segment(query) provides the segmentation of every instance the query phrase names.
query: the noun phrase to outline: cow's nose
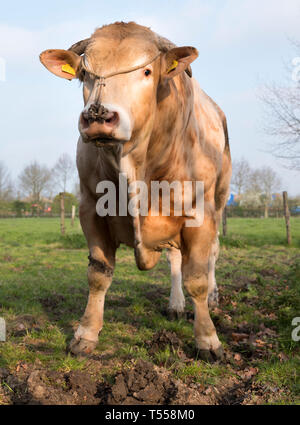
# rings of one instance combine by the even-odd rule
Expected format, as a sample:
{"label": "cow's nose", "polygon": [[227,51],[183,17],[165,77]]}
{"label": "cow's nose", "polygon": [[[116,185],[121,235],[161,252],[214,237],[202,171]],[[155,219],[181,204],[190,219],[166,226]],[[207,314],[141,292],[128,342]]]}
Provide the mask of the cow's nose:
{"label": "cow's nose", "polygon": [[91,119],[87,111],[82,111],[80,118],[80,129],[81,133],[85,138],[90,139],[94,139],[102,137],[100,136],[109,137],[114,137],[114,130],[119,122],[119,113],[112,111],[110,111],[105,114],[105,118],[99,120]]}

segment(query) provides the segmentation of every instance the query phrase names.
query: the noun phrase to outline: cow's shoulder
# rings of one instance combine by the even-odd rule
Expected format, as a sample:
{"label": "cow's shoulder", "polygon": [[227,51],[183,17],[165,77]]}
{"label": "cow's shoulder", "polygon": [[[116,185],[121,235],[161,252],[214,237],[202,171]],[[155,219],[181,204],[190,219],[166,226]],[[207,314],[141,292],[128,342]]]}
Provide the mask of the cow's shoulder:
{"label": "cow's shoulder", "polygon": [[211,97],[207,95],[205,91],[201,88],[198,82],[193,77],[192,79],[194,94],[194,109],[197,122],[200,128],[201,133],[207,142],[214,144],[219,151],[223,151],[226,143],[224,129],[226,125],[226,118],[224,113],[220,107],[215,103]]}

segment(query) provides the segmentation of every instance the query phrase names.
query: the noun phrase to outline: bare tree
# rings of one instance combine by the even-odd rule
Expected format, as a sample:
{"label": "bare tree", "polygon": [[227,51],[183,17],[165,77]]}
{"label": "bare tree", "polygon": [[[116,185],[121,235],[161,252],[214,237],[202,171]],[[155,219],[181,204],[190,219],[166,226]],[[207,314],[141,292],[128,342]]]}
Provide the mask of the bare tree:
{"label": "bare tree", "polygon": [[26,166],[19,176],[19,181],[20,187],[26,194],[30,196],[33,202],[39,202],[41,197],[42,193],[49,189],[49,187],[51,180],[51,171],[46,166],[38,164],[35,160],[30,165]]}
{"label": "bare tree", "polygon": [[233,161],[232,168],[232,173],[231,184],[239,196],[245,190],[248,185],[249,178],[251,173],[251,169],[249,164],[248,161],[243,158],[242,159]]}
{"label": "bare tree", "polygon": [[13,187],[12,182],[8,168],[6,166],[3,161],[0,161],[0,200],[4,201],[12,199],[13,193]]}
{"label": "bare tree", "polygon": [[74,182],[76,183],[74,183],[72,192],[79,202],[80,200],[80,184],[78,180],[76,181]]}
{"label": "bare tree", "polygon": [[291,42],[296,47],[297,55],[293,60],[293,70],[289,66],[288,70],[290,76],[288,85],[283,86],[273,83],[264,87],[261,93],[260,98],[263,102],[265,113],[265,120],[264,129],[266,133],[272,137],[272,142],[269,149],[274,156],[281,159],[284,165],[291,169],[300,170],[300,42]]}
{"label": "bare tree", "polygon": [[56,163],[53,168],[53,172],[56,183],[59,185],[60,189],[63,193],[67,191],[67,185],[74,175],[75,170],[75,166],[74,162],[70,156],[66,153],[65,153],[61,155]]}
{"label": "bare tree", "polygon": [[281,183],[280,179],[276,172],[270,167],[263,167],[253,171],[249,180],[248,189],[249,194],[255,195],[259,195],[261,202],[265,208],[265,218],[268,218],[268,213],[269,207],[272,201],[272,194],[279,189],[280,189]]}

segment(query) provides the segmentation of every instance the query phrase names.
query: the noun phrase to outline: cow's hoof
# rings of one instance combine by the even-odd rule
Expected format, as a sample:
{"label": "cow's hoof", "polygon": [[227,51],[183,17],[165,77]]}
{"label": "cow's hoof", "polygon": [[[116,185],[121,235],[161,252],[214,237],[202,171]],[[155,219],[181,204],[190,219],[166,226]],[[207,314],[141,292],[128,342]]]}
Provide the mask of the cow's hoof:
{"label": "cow's hoof", "polygon": [[180,312],[170,309],[168,309],[167,312],[167,316],[170,321],[180,320],[181,319],[185,318],[186,315],[184,311]]}
{"label": "cow's hoof", "polygon": [[69,346],[69,350],[73,355],[80,356],[87,356],[91,354],[96,347],[98,342],[99,341],[92,341],[82,338],[79,339],[73,338],[70,343]]}
{"label": "cow's hoof", "polygon": [[217,361],[221,361],[224,360],[224,350],[221,344],[217,349],[213,350],[199,349],[198,352],[198,358],[208,363],[213,363]]}
{"label": "cow's hoof", "polygon": [[213,291],[208,295],[208,305],[210,309],[212,309],[218,307],[219,302],[219,298],[218,289],[216,286]]}

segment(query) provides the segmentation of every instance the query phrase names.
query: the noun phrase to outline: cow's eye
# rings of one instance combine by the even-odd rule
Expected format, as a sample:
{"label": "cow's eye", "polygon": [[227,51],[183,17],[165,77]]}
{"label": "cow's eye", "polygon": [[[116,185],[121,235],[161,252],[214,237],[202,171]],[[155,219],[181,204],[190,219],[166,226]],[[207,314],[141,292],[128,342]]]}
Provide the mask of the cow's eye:
{"label": "cow's eye", "polygon": [[144,74],[146,77],[150,75],[151,74],[151,70],[147,69],[144,71]]}

